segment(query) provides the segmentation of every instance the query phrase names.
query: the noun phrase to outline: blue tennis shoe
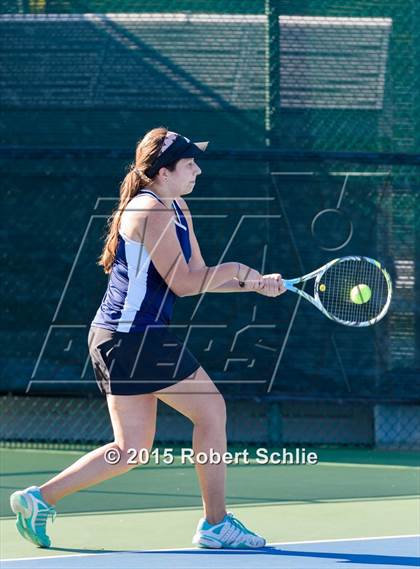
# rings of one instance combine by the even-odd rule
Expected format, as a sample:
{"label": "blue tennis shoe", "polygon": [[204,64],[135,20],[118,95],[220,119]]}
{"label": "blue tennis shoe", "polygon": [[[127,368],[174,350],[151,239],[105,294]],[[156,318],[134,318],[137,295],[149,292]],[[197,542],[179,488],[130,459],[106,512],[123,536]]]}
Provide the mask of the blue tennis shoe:
{"label": "blue tennis shoe", "polygon": [[221,522],[213,525],[209,524],[205,518],[200,519],[192,543],[202,548],[219,549],[223,548],[242,549],[251,549],[264,547],[266,543],[265,539],[249,530],[238,520],[234,517],[232,513],[227,513]]}
{"label": "blue tennis shoe", "polygon": [[46,524],[49,517],[52,517],[52,521],[55,519],[56,513],[55,509],[44,501],[38,487],[33,486],[21,491],[17,491],[12,494],[10,498],[10,504],[13,511],[17,516],[16,526],[19,532],[23,537],[37,546],[46,548],[50,547],[51,543],[50,539],[46,533]]}

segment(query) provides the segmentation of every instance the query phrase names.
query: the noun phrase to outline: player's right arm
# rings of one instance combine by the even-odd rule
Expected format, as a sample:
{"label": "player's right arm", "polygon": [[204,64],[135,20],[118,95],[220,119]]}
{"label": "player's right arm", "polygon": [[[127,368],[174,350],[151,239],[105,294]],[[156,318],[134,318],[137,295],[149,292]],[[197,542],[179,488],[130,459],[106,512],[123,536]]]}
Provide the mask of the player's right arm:
{"label": "player's right arm", "polygon": [[241,280],[257,280],[261,277],[258,272],[240,263],[234,262],[223,263],[212,267],[205,266],[193,269],[188,266],[179,243],[175,229],[173,212],[165,208],[159,203],[153,203],[147,210],[139,211],[124,211],[124,234],[129,238],[144,244],[157,270],[168,286],[177,296],[187,296],[200,294],[211,288],[215,288],[232,279],[237,278]]}

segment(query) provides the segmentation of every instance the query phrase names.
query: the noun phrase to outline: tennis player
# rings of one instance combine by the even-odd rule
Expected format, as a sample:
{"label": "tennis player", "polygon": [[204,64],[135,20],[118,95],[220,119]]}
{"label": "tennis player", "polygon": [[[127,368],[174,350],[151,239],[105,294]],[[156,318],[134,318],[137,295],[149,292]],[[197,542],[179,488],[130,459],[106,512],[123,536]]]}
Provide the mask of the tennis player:
{"label": "tennis player", "polygon": [[[40,487],[33,486],[11,495],[11,508],[17,515],[17,529],[23,537],[40,547],[50,547],[50,539],[46,532],[47,519],[56,515],[55,506],[61,498],[130,470],[134,466],[128,463],[128,449],[152,449],[155,432],[157,401],[162,401],[190,419],[193,424],[193,448],[195,453],[226,452],[226,411],[223,397],[194,356],[172,332],[170,323],[174,301],[179,296],[197,295],[206,292],[254,292],[273,297],[283,293],[284,289],[280,274],[265,275],[239,262],[228,262],[207,268],[201,254],[188,207],[182,196],[190,194],[201,171],[195,160],[203,154],[208,143],[193,143],[188,139],[162,127],[148,132],[137,145],[135,161],[121,185],[119,206],[110,219],[108,234],[99,263],[109,275],[108,287],[91,326],[88,342],[96,379],[100,389],[106,396],[115,440],[87,454]],[[226,464],[216,464],[196,464],[205,514],[198,524],[192,543],[205,548],[258,548],[265,545],[265,539],[249,530],[225,508],[225,486]]]}

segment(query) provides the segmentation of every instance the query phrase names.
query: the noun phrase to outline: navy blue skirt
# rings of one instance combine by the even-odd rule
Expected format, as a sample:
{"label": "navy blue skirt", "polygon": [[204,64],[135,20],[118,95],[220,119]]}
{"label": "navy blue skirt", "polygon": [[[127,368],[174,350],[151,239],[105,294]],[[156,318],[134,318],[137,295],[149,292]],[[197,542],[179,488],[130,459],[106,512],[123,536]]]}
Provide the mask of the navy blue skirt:
{"label": "navy blue skirt", "polygon": [[191,376],[196,372],[200,364],[179,338],[178,339],[167,326],[150,326],[145,332],[137,332],[123,333],[92,326],[88,337],[89,351],[97,384],[102,393],[118,395],[135,395],[151,393],[165,388]]}

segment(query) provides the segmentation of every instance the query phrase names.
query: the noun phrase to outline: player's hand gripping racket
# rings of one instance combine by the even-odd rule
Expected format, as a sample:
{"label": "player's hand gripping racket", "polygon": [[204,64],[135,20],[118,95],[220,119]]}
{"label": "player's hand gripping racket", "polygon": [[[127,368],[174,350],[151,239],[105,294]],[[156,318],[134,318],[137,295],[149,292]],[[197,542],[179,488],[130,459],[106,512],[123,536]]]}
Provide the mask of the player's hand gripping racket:
{"label": "player's hand gripping racket", "polygon": [[[356,256],[348,256],[332,260],[320,268],[299,278],[291,279],[283,281],[285,288],[300,295],[314,305],[330,319],[343,325],[360,327],[373,325],[384,317],[388,310],[392,295],[392,283],[389,275],[378,261],[366,257]],[[294,285],[305,282],[315,278],[313,296]]]}

